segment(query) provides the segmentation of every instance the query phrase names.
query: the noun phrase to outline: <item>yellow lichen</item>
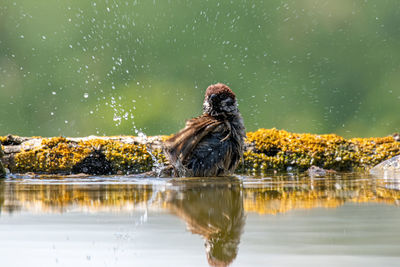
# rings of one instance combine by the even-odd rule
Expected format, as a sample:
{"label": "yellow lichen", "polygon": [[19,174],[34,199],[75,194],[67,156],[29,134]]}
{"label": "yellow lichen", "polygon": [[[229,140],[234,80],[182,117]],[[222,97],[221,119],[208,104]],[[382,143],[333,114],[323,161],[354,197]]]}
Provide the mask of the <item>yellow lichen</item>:
{"label": "yellow lichen", "polygon": [[144,145],[140,145],[126,144],[118,141],[106,140],[94,139],[88,141],[80,142],[79,144],[80,146],[89,147],[102,150],[101,151],[105,155],[107,160],[109,160],[115,173],[119,171],[126,173],[126,172],[137,173],[143,172],[151,170],[152,166],[152,160],[151,156]]}
{"label": "yellow lichen", "polygon": [[[345,139],[334,134],[323,135],[290,133],[284,130],[270,129],[260,129],[254,132],[247,133],[246,145],[248,150],[244,153],[244,162],[238,167],[237,172],[260,173],[270,170],[284,170],[291,169],[303,171],[313,165],[328,169],[343,171],[364,170],[396,155],[400,154],[400,144],[393,137],[373,138],[361,138]],[[138,173],[148,171],[153,167],[154,159],[161,163],[166,163],[166,159],[160,148],[156,149],[150,154],[145,145],[135,144],[129,144],[114,140],[94,139],[76,142],[63,137],[43,138],[40,147],[15,154],[15,166],[7,166],[14,172],[39,172],[48,173],[71,172],[72,168],[88,156],[97,151],[105,155],[106,159],[110,162],[113,172],[132,173]],[[4,142],[8,137],[0,137]],[[160,139],[165,140],[169,136],[164,136]]]}
{"label": "yellow lichen", "polygon": [[161,141],[164,142],[173,136],[173,134],[169,135],[165,135],[161,136]]}
{"label": "yellow lichen", "polygon": [[319,166],[328,169],[332,169],[342,171],[348,171],[365,169],[400,153],[400,143],[391,137],[375,138],[355,138],[347,140],[342,137],[332,134],[323,135],[303,134],[290,133],[284,130],[270,129],[260,129],[256,131],[247,133],[247,142],[252,149],[250,149],[244,153],[244,162],[242,167],[245,171],[256,172],[262,172],[268,169],[283,170],[287,170],[287,168],[294,168],[300,170],[304,170],[313,165]]}
{"label": "yellow lichen", "polygon": [[[15,155],[16,169],[12,171],[27,172],[34,172],[49,173],[64,172],[69,173],[75,165],[95,151],[99,151],[105,155],[106,159],[110,162],[113,172],[134,173],[138,173],[151,170],[153,163],[151,156],[144,145],[126,144],[118,141],[110,140],[95,139],[86,141],[74,142],[62,137],[42,139],[42,147],[28,151],[23,151]],[[155,154],[158,155],[160,151]]]}
{"label": "yellow lichen", "polygon": [[67,141],[64,137],[56,137],[55,138],[43,139],[42,143],[42,147],[27,151],[22,151],[15,156],[15,171],[28,172],[40,172],[44,173],[63,172],[70,172],[73,166],[89,155],[91,150],[89,148],[82,146],[78,146],[76,143]]}
{"label": "yellow lichen", "polygon": [[0,136],[0,143],[4,143],[6,141],[7,137],[5,136]]}

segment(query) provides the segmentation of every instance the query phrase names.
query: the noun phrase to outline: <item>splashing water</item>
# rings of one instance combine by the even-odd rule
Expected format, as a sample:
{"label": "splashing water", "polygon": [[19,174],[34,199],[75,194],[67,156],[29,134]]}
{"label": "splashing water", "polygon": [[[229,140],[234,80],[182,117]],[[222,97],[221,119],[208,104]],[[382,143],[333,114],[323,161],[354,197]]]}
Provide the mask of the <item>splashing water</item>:
{"label": "splashing water", "polygon": [[[150,146],[148,146],[149,141],[148,136],[144,133],[142,129],[138,129],[135,124],[134,118],[135,117],[131,108],[127,112],[120,103],[117,103],[118,100],[122,100],[122,96],[119,96],[118,99],[111,97],[111,102],[107,105],[112,108],[113,112],[113,121],[116,122],[115,126],[120,126],[123,119],[127,121],[130,119],[132,120],[132,129],[135,134],[139,139],[140,143],[145,145],[147,151],[151,157],[153,164],[152,171],[156,172],[158,177],[165,166],[161,161],[160,163],[152,150]],[[136,102],[135,100],[132,100],[132,104]],[[134,111],[137,108],[133,107]]]}
{"label": "splashing water", "polygon": [[151,148],[147,145],[149,140],[148,139],[147,135],[140,130],[138,130],[134,124],[133,122],[133,128],[135,132],[139,138],[142,144],[143,143],[146,147],[146,149],[150,156],[151,156],[153,164],[152,171],[156,172],[157,176],[160,176],[161,171],[165,168],[165,164],[161,162],[158,161]]}

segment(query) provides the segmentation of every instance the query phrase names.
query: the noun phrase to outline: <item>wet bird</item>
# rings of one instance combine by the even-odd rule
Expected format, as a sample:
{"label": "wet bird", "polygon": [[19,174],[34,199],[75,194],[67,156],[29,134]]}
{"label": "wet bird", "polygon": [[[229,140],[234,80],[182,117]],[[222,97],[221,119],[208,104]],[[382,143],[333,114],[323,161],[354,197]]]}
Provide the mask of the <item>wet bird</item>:
{"label": "wet bird", "polygon": [[239,111],[235,95],[231,89],[225,84],[220,83],[211,85],[207,88],[203,105],[203,114],[196,118],[190,119],[186,124],[185,128],[164,142],[164,151],[169,161],[173,168],[174,176],[182,177],[227,176],[233,173],[242,158],[244,147],[245,129],[241,115]]}

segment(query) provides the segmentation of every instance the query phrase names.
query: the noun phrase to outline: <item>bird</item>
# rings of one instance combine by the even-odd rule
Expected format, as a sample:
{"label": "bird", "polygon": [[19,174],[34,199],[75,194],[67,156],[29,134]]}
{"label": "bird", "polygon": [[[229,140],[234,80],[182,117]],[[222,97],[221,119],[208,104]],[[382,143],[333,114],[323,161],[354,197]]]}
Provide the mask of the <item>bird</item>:
{"label": "bird", "polygon": [[173,170],[173,176],[178,177],[199,177],[222,176],[231,176],[243,157],[244,148],[245,130],[243,119],[239,111],[236,96],[232,90],[226,85],[221,83],[217,83],[209,86],[206,90],[203,105],[203,113],[201,116],[188,120],[184,128],[164,142],[164,152]]}

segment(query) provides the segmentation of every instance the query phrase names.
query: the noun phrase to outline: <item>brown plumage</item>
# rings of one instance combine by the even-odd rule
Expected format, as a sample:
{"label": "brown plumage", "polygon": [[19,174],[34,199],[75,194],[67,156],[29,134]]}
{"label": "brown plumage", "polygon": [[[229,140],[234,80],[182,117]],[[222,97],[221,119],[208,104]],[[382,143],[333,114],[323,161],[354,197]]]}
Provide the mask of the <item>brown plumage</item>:
{"label": "brown plumage", "polygon": [[186,123],[186,127],[166,141],[164,145],[164,150],[167,157],[173,167],[175,176],[218,176],[229,175],[233,173],[243,155],[243,151],[245,132],[243,121],[238,109],[235,95],[227,85],[219,84],[212,85],[207,88],[203,108],[203,115],[192,119]]}

